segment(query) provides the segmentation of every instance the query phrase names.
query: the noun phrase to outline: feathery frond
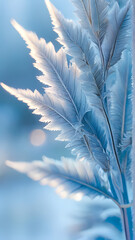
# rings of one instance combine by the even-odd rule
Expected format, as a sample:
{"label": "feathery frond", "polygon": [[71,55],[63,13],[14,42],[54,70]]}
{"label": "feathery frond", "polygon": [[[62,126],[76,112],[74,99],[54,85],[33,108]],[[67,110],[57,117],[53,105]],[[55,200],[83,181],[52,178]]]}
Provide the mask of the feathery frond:
{"label": "feathery frond", "polygon": [[112,8],[109,13],[109,21],[106,33],[102,46],[104,58],[106,68],[109,69],[109,67],[114,65],[115,64],[120,60],[122,52],[124,49],[128,48],[131,34],[131,24],[130,13],[131,15],[130,8],[130,1],[127,1],[126,5],[121,8],[119,6],[117,2],[115,2]]}
{"label": "feathery frond", "polygon": [[95,0],[91,1],[87,0],[72,0],[72,1],[75,6],[77,10],[76,11],[78,18],[79,16],[80,22],[82,27],[87,30],[90,35],[90,36],[94,42],[98,44],[98,40],[100,42],[100,46],[101,45],[105,35],[107,26],[107,21],[108,5],[106,0],[100,0],[102,1]]}
{"label": "feathery frond", "polygon": [[26,42],[27,46],[31,50],[30,54],[35,60],[34,66],[43,73],[43,76],[37,78],[44,84],[50,86],[50,88],[46,88],[46,93],[50,93],[55,95],[66,103],[65,108],[68,104],[68,109],[72,110],[71,115],[74,115],[75,111],[79,116],[78,117],[82,118],[85,113],[88,109],[87,103],[78,80],[79,72],[75,65],[71,66],[68,68],[66,56],[62,48],[56,54],[53,44],[49,41],[48,45],[44,39],[38,39],[35,33],[27,31],[15,21],[13,19],[12,23],[15,28]]}
{"label": "feathery frond", "polygon": [[[105,154],[96,141],[95,137],[91,135],[87,135],[87,133],[83,131],[83,128],[81,131],[81,126],[79,122],[77,124],[77,118],[73,119],[73,114],[72,116],[70,112],[66,114],[63,104],[60,99],[58,100],[55,96],[55,95],[45,93],[44,95],[41,95],[36,89],[34,93],[30,90],[15,89],[7,86],[5,84],[1,84],[4,89],[25,103],[27,103],[30,109],[34,109],[34,114],[40,115],[43,117],[39,120],[48,124],[45,127],[45,129],[53,131],[61,131],[61,132],[56,139],[62,141],[67,141],[70,143],[66,146],[71,148],[74,155],[77,155],[77,158],[81,160],[86,160],[91,161],[92,164],[94,164],[93,159],[105,170],[109,169],[108,168],[108,161]],[[93,153],[92,152],[91,147],[97,149],[97,152]],[[94,158],[93,154],[94,154],[96,158]]]}
{"label": "feathery frond", "polygon": [[[108,86],[111,90],[108,97],[108,103],[109,117],[112,128],[114,138],[117,148],[119,155],[120,163],[121,161],[123,171],[129,170],[131,161],[130,160],[130,154],[129,147],[131,147],[131,142],[132,120],[130,113],[131,115],[132,109],[131,97],[132,91],[132,84],[131,79],[132,75],[131,70],[131,57],[129,52],[125,51],[123,54],[122,59],[112,71],[112,74],[111,71],[107,80]],[[127,157],[127,161],[125,160]]]}
{"label": "feathery frond", "polygon": [[[105,197],[109,197],[113,199],[110,192],[107,190],[105,184],[106,184],[102,179],[102,183],[100,180],[98,187],[97,185],[98,175],[96,179],[93,175],[91,167],[88,161],[84,165],[84,162],[76,162],[70,159],[62,158],[61,161],[52,160],[52,159],[45,157],[44,157],[42,162],[40,161],[35,161],[32,163],[17,162],[13,162],[7,161],[7,165],[11,167],[20,172],[25,173],[31,178],[36,181],[40,181],[41,184],[46,185],[46,184],[56,188],[56,192],[62,196],[64,197],[68,197],[68,196],[75,199],[76,200],[82,200],[80,199],[84,196],[96,197],[94,196],[101,195],[102,197],[102,193]],[[102,191],[102,190],[104,186],[104,195]]]}
{"label": "feathery frond", "polygon": [[[42,76],[37,77],[39,81],[43,83],[44,93],[42,96],[36,89],[33,93],[31,90],[14,89],[1,83],[2,87],[20,100],[28,104],[29,108],[33,109],[34,113],[42,116],[40,120],[46,124],[44,129],[59,131],[56,140],[67,141],[66,147],[70,147],[73,154],[76,155],[76,160],[64,159],[60,161],[56,161],[46,158],[41,162],[25,163],[7,162],[7,165],[21,172],[25,173],[34,180],[38,180],[42,184],[48,184],[55,187],[62,197],[70,197],[80,201],[83,195],[92,198],[100,195],[112,200],[119,207],[123,223],[123,232],[128,240],[133,240],[132,213],[132,186],[131,167],[132,157],[131,153],[133,149],[132,144],[132,127],[133,121],[132,112],[134,107],[132,102],[133,96],[132,90],[133,86],[131,56],[131,14],[132,6],[131,1],[111,0],[71,0],[75,6],[79,22],[75,24],[72,20],[65,19],[63,15],[57,10],[49,0],[45,1],[50,14],[54,26],[54,30],[58,35],[58,40],[62,46],[57,53],[52,43],[47,43],[43,38],[39,39],[35,33],[26,30],[13,19],[12,23],[25,41],[30,50],[30,54],[35,61],[34,65],[38,70],[42,72]],[[90,235],[90,239],[120,239],[122,235],[113,225],[113,221],[119,221],[118,215],[113,217],[112,210],[107,213],[106,206],[101,204],[105,214],[99,214],[99,221],[96,220],[97,227],[93,218],[93,225],[89,224],[85,224],[85,230],[89,231]],[[100,203],[95,204],[91,202],[92,212],[99,207]],[[66,54],[71,55],[71,60],[67,61]],[[90,221],[91,215],[85,217],[85,221]],[[102,223],[106,222],[106,226]]]}
{"label": "feathery frond", "polygon": [[59,12],[49,0],[47,0],[47,6],[50,13],[55,32],[59,35],[58,41],[64,46],[66,53],[73,57],[73,58],[80,69],[84,71],[93,71],[96,66],[94,66],[95,62],[96,54],[94,46],[93,47],[89,38],[88,39],[88,34],[77,24],[76,24],[71,20],[65,19],[63,15]]}
{"label": "feathery frond", "polygon": [[108,104],[109,116],[113,131],[116,146],[122,145],[123,139],[130,131],[131,133],[132,124],[132,120],[130,116],[131,111],[132,113],[131,94],[131,87],[132,89],[131,83],[132,85],[131,79],[132,75],[131,74],[131,60],[130,62],[131,57],[129,53],[130,52],[124,52],[123,55],[122,59],[112,71],[112,74],[110,71],[110,73],[107,80],[108,86],[111,89],[108,98]]}
{"label": "feathery frond", "polygon": [[86,29],[88,33],[89,33],[92,38],[92,40],[96,41],[94,34],[92,30],[92,24],[91,9],[91,4],[89,0],[72,0],[72,1],[76,8],[76,11],[75,11],[80,20],[80,25],[81,23],[82,28]]}

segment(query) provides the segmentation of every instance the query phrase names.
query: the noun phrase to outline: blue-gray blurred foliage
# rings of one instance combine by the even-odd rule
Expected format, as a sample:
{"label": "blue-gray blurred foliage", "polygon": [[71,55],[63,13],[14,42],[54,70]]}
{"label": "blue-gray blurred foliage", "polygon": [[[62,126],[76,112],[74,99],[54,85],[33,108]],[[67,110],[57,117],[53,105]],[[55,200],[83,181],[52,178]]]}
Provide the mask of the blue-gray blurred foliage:
{"label": "blue-gray blurred foliage", "polygon": [[[22,161],[40,160],[44,154],[49,157],[60,158],[61,155],[68,156],[69,152],[64,149],[64,144],[52,141],[56,135],[46,132],[46,141],[41,147],[34,147],[30,142],[30,134],[32,130],[38,128],[42,129],[44,125],[38,122],[39,117],[37,117],[30,112],[25,105],[19,102],[13,97],[7,93],[1,88],[0,91],[0,239],[7,240],[55,240],[59,239],[66,240],[70,239],[65,230],[69,224],[69,219],[68,217],[73,210],[76,203],[69,200],[62,200],[48,187],[43,187],[24,176],[17,173],[7,168],[4,164],[5,160]],[[29,55],[29,51],[25,46],[24,42],[9,22],[12,18],[16,19],[19,23],[27,29],[36,32],[39,37],[44,37],[47,42],[51,40],[58,50],[60,46],[55,39],[57,36],[53,31],[49,14],[45,5],[44,0],[0,0],[0,81],[14,87],[29,88],[33,90],[36,88],[41,91],[42,86],[35,77],[41,74],[32,65],[33,61]],[[52,3],[56,5],[67,18],[75,18],[70,0],[53,0]]]}

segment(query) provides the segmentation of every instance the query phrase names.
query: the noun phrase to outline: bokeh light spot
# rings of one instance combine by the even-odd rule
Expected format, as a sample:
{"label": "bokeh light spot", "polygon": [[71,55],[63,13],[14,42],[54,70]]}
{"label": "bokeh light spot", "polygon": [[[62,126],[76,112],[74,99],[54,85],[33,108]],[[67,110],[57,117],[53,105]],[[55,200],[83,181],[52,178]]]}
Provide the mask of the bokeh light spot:
{"label": "bokeh light spot", "polygon": [[31,144],[35,146],[39,146],[43,145],[43,144],[45,141],[46,137],[44,131],[40,129],[36,129],[32,131],[30,135],[30,140]]}

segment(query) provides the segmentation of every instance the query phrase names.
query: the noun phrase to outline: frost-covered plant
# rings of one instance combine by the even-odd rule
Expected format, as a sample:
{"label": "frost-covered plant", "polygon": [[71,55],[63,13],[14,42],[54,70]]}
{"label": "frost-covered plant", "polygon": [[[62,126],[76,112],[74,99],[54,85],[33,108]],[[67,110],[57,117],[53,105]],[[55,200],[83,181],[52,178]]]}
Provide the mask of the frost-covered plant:
{"label": "frost-covered plant", "polygon": [[[34,113],[42,116],[41,121],[46,123],[45,129],[61,131],[56,140],[69,142],[66,146],[72,149],[72,153],[76,156],[76,160],[62,158],[60,162],[44,157],[43,161],[35,161],[32,163],[23,163],[7,162],[7,165],[26,174],[35,180],[39,180],[41,184],[48,184],[56,188],[57,192],[63,197],[70,197],[80,201],[83,196],[88,196],[91,198],[99,197],[98,201],[93,199],[92,204],[92,208],[89,207],[90,214],[85,218],[85,222],[83,230],[90,229],[89,235],[90,239],[124,239],[133,240],[132,206],[133,194],[131,169],[132,157],[131,153],[132,149],[132,57],[131,53],[132,41],[132,33],[131,28],[132,24],[132,2],[124,0],[71,0],[76,8],[76,12],[79,19],[79,23],[75,23],[71,20],[65,19],[61,13],[47,0],[46,3],[51,16],[55,31],[59,36],[58,40],[63,47],[57,52],[56,52],[52,43],[48,43],[43,39],[38,39],[35,33],[30,32],[26,30],[13,20],[12,24],[26,42],[27,46],[31,50],[30,54],[35,60],[34,66],[41,71],[43,75],[36,78],[44,84],[44,94],[42,95],[36,90],[33,92],[30,90],[15,89],[2,84],[2,87],[22,101],[28,104],[31,109],[34,109]],[[120,211],[123,225],[123,230],[120,229],[116,223],[115,210],[114,205],[111,211],[105,212],[109,200],[113,201]],[[67,62],[66,54],[71,56],[70,63]],[[97,209],[100,209],[98,219],[95,216]],[[100,197],[108,199],[101,202]]]}

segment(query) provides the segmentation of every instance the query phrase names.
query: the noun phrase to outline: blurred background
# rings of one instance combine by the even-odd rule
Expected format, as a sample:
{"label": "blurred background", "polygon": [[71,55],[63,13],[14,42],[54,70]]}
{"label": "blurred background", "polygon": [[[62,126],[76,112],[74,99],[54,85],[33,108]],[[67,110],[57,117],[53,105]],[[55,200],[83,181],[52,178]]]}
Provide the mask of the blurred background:
{"label": "blurred background", "polygon": [[[54,141],[56,134],[48,132],[43,130],[44,124],[38,122],[39,117],[32,114],[25,104],[23,104],[0,88],[0,239],[5,240],[67,240],[72,239],[67,230],[72,222],[72,216],[77,203],[70,200],[62,200],[56,194],[52,188],[41,186],[37,183],[29,179],[25,176],[14,171],[5,166],[5,160],[18,161],[24,161],[41,160],[43,155],[53,158],[58,159],[62,156],[70,156],[68,150],[64,149],[64,144]],[[29,55],[29,51],[24,42],[9,22],[13,18],[27,29],[36,32],[39,37],[45,38],[47,42],[52,41],[58,51],[60,45],[56,42],[57,35],[53,32],[51,22],[44,0],[0,0],[0,81],[10,86],[17,88],[29,88],[32,90],[37,89],[42,92],[42,85],[35,77],[41,73],[32,66],[33,60]],[[52,0],[52,3],[68,18],[75,18],[70,0]]]}

